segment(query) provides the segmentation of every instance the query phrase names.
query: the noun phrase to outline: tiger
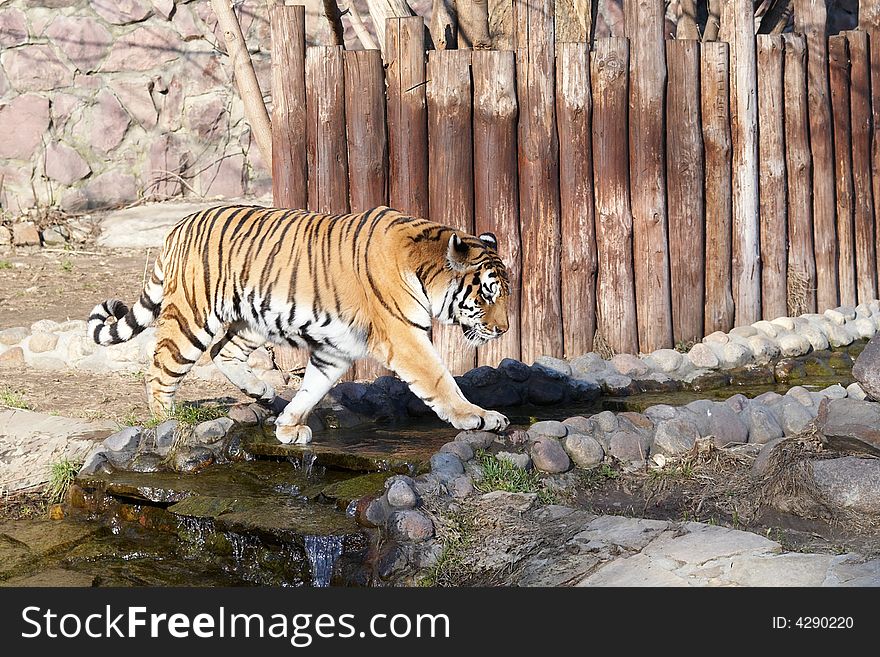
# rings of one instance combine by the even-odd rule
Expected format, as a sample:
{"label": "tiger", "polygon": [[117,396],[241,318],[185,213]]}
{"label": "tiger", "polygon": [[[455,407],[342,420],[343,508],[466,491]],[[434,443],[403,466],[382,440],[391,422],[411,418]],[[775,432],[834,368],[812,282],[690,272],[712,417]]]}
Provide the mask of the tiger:
{"label": "tiger", "polygon": [[[508,273],[498,253],[498,239],[490,232],[477,236],[382,206],[364,212],[340,215],[249,205],[231,205],[211,208],[186,216],[169,231],[137,303],[130,309],[120,300],[110,299],[93,307],[87,329],[97,345],[114,345],[131,339],[156,321],[156,344],[146,377],[149,408],[153,416],[166,417],[174,409],[174,396],[181,380],[210,347],[210,359],[231,383],[251,398],[276,411],[275,436],[283,444],[308,444],[313,438],[307,419],[312,411],[357,359],[371,357],[392,371],[439,417],[459,429],[505,430],[510,420],[497,411],[484,409],[468,401],[431,343],[431,319],[460,326],[465,341],[478,347],[508,331],[507,306],[510,292]],[[310,353],[299,389],[289,403],[280,398],[273,387],[257,377],[248,364],[248,354],[266,343],[305,349]]]}

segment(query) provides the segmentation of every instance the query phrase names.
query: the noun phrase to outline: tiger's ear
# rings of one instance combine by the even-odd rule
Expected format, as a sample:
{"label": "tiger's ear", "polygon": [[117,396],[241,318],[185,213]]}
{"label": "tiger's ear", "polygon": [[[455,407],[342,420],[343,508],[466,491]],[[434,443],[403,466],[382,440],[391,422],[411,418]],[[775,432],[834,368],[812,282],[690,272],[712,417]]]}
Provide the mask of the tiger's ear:
{"label": "tiger's ear", "polygon": [[479,240],[485,244],[489,248],[493,251],[497,252],[498,248],[497,238],[492,232],[486,232],[479,235]]}
{"label": "tiger's ear", "polygon": [[449,240],[447,251],[447,259],[453,270],[461,271],[465,269],[469,259],[469,254],[470,248],[460,239],[456,233],[453,233]]}

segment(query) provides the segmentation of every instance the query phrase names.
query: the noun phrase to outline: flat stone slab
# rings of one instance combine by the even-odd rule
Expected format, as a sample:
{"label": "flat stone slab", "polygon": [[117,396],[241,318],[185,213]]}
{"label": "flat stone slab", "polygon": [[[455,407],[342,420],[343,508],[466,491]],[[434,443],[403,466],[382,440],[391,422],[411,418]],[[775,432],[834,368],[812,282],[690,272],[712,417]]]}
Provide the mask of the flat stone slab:
{"label": "flat stone slab", "polygon": [[17,576],[24,576],[40,560],[70,548],[103,529],[96,523],[82,523],[70,521],[41,520],[18,520],[0,524],[0,581]]}
{"label": "flat stone slab", "polygon": [[820,429],[831,448],[847,451],[854,450],[880,456],[880,403],[848,399],[832,399],[820,412]]}
{"label": "flat stone slab", "polygon": [[12,578],[0,583],[0,587],[80,587],[93,587],[97,576],[91,574],[59,568],[54,568],[31,575]]}

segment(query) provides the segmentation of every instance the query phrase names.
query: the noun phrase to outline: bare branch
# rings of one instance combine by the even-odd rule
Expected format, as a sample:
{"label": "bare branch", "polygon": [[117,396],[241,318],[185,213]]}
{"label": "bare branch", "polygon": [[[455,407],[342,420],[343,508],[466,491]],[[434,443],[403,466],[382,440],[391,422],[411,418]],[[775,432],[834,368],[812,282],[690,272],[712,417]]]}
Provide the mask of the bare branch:
{"label": "bare branch", "polygon": [[370,50],[379,49],[376,41],[372,34],[365,25],[361,16],[357,10],[353,0],[343,0],[343,4],[345,5],[350,22],[364,49]]}
{"label": "bare branch", "polygon": [[332,45],[338,46],[340,45],[344,46],[344,30],[341,19],[341,14],[336,0],[322,0],[323,13],[330,26],[331,37]]}

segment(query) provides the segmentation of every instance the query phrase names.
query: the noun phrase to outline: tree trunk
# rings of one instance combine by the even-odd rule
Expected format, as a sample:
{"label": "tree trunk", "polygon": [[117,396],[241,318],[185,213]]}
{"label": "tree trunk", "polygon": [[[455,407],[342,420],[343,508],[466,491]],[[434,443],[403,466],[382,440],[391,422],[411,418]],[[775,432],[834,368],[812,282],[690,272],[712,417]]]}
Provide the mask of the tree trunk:
{"label": "tree trunk", "polygon": [[385,53],[386,41],[386,22],[389,18],[414,16],[414,13],[405,0],[366,0],[368,8],[373,24],[377,36],[377,40]]}
{"label": "tree trunk", "polygon": [[678,22],[676,34],[676,39],[685,40],[699,39],[700,35],[697,20],[697,0],[680,0],[681,12]]}
{"label": "tree trunk", "polygon": [[488,49],[492,47],[492,41],[489,30],[489,0],[457,0],[458,18],[458,44],[461,49]]}
{"label": "tree trunk", "polygon": [[706,24],[703,33],[703,41],[708,42],[718,40],[720,32],[722,9],[725,0],[707,0],[707,8],[708,14]]}
{"label": "tree trunk", "polygon": [[458,41],[458,26],[456,0],[434,0],[430,24],[430,30],[434,44],[437,49],[456,49]]}
{"label": "tree trunk", "polygon": [[324,15],[330,26],[330,30],[332,45],[337,46],[344,46],[344,31],[341,19],[341,15],[336,0],[322,0],[322,7]]}
{"label": "tree trunk", "polygon": [[[791,17],[794,6],[792,0],[775,0],[761,19],[758,31],[759,34],[782,34],[784,30],[787,26]],[[796,13],[800,12],[801,8],[799,7]]]}
{"label": "tree trunk", "polygon": [[348,12],[349,20],[361,44],[365,50],[377,50],[379,47],[372,33],[366,27],[360,14],[357,10],[354,0],[342,0]]}

